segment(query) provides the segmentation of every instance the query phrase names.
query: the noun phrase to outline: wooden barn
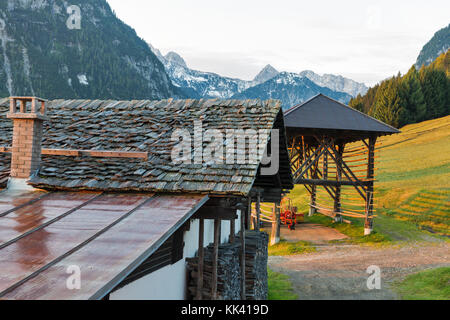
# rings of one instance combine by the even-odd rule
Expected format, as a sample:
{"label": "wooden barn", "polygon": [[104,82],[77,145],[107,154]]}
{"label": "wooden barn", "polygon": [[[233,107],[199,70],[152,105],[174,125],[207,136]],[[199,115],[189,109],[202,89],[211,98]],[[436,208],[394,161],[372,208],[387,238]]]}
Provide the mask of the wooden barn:
{"label": "wooden barn", "polygon": [[[266,281],[267,238],[261,233],[249,231],[249,207],[252,201],[278,202],[284,193],[293,188],[283,114],[278,101],[196,100],[131,101],[70,100],[45,101],[39,98],[14,97],[0,100],[0,190],[0,252],[0,299],[262,299],[267,294]],[[236,163],[184,162],[175,164],[171,159],[171,152],[177,143],[171,135],[176,128],[194,132],[194,121],[202,121],[202,131],[213,129],[221,131],[242,129],[263,130],[278,130],[276,150],[269,146],[275,136],[263,136],[259,142],[270,153],[279,153],[279,170],[274,175],[262,175],[261,170],[268,165],[259,154],[255,162]],[[195,139],[188,144],[193,153],[206,144]],[[249,144],[244,142],[242,153],[249,152]],[[224,149],[231,142],[224,140]]]}

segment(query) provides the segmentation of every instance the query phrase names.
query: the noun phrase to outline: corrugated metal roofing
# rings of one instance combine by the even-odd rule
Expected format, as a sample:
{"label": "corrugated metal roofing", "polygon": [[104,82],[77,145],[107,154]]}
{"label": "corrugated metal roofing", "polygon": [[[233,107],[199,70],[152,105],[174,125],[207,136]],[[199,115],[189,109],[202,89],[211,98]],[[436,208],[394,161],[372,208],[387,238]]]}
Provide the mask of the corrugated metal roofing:
{"label": "corrugated metal roofing", "polygon": [[[157,192],[185,192],[198,193],[247,195],[255,180],[259,164],[219,164],[174,164],[170,156],[175,142],[171,140],[172,134],[176,129],[186,129],[193,135],[194,121],[201,120],[204,132],[208,129],[216,129],[224,134],[229,129],[253,129],[257,131],[264,129],[272,129],[275,125],[276,119],[282,117],[280,101],[271,100],[267,101],[253,100],[216,100],[113,101],[91,100],[56,100],[47,102],[47,113],[51,120],[44,123],[43,148],[64,149],[149,152],[149,159],[133,159],[55,156],[43,155],[40,174],[32,180],[32,184],[39,188],[67,190],[83,190]],[[10,146],[12,141],[12,120],[5,118],[9,107],[9,99],[0,99],[0,146]],[[9,173],[10,157],[0,154],[0,189],[3,177]],[[288,169],[280,176],[285,189],[292,189],[292,178]],[[280,165],[289,168],[289,158],[280,158]],[[280,148],[284,148],[287,155],[286,143],[283,134]]]}
{"label": "corrugated metal roofing", "polygon": [[[207,199],[204,195],[123,194],[84,193],[50,193],[43,197],[39,196],[27,204],[0,217],[0,299],[98,299],[105,295],[146,259],[175,231],[194,214]],[[66,282],[70,275],[67,271],[69,266],[76,266],[80,268],[82,281],[80,290],[67,289]],[[24,199],[19,195],[6,192],[0,193],[0,198],[4,200],[8,198],[10,203]]]}
{"label": "corrugated metal roofing", "polygon": [[399,133],[399,130],[369,116],[321,94],[320,94],[299,105],[294,107],[285,112],[285,125],[288,131],[291,128],[303,128],[316,129],[335,130],[358,131],[367,131],[382,135],[387,134]]}

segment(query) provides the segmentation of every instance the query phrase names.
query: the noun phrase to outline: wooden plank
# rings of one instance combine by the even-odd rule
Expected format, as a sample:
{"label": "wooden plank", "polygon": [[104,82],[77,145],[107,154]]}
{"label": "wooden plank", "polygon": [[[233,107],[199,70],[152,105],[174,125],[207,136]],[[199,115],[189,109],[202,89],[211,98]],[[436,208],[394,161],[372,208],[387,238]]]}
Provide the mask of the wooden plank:
{"label": "wooden plank", "polygon": [[[234,243],[235,239],[235,219],[231,219],[233,220],[230,220],[230,232],[229,241],[230,243]],[[236,217],[237,219],[237,216]]]}
{"label": "wooden plank", "polygon": [[[240,221],[241,225],[240,224],[241,230],[240,229],[241,250],[240,262],[241,272],[241,298],[242,300],[246,300],[246,289],[245,291],[246,286],[246,282],[245,269],[246,269],[245,262],[246,252],[245,247],[246,249],[245,238],[245,215],[243,211],[241,209],[241,217]],[[249,198],[250,200],[249,202],[251,203],[251,198]]]}
{"label": "wooden plank", "polygon": [[218,263],[218,251],[220,240],[219,238],[220,234],[221,221],[220,219],[216,219],[215,221],[214,219],[214,239],[213,256],[213,260],[212,264],[213,268],[212,272],[211,293],[212,300],[217,300],[217,279],[218,269],[217,271]]}
{"label": "wooden plank", "polygon": [[260,230],[260,217],[261,213],[260,209],[261,195],[259,191],[257,194],[257,200],[255,205],[256,213],[256,223],[255,230],[258,231]]}
{"label": "wooden plank", "polygon": [[[40,151],[42,155],[70,156],[78,157],[79,156],[86,156],[104,158],[129,158],[144,159],[148,159],[148,152],[119,151],[94,150],[86,150],[64,149],[50,149],[44,148]],[[0,147],[0,153],[11,153],[12,148],[8,147]]]}
{"label": "wooden plank", "polygon": [[246,214],[247,218],[247,229],[250,229],[248,230],[254,229],[254,220],[252,214],[252,198],[250,197],[248,197],[247,208]]}
{"label": "wooden plank", "polygon": [[358,186],[362,185],[364,186],[368,185],[371,181],[358,181],[360,182],[346,180],[338,181],[332,180],[312,179],[299,179],[294,183],[299,184],[303,184],[310,185],[315,186],[313,185],[328,186],[335,186],[339,185],[348,186]]}
{"label": "wooden plank", "polygon": [[204,219],[200,219],[199,222],[199,232],[198,253],[198,274],[197,285],[196,300],[202,300],[203,298],[202,294],[203,288],[203,277],[204,255]]}
{"label": "wooden plank", "polygon": [[273,218],[270,243],[272,245],[279,243],[280,239],[280,202],[278,202],[273,204]]}
{"label": "wooden plank", "polygon": [[[367,235],[371,234],[373,229],[373,201],[374,185],[373,181],[370,181],[366,191],[366,204],[365,206],[366,210],[365,227],[364,234]],[[368,148],[369,149],[368,156],[367,179],[373,180],[374,176],[374,153],[376,141],[377,137],[373,137],[369,139]]]}
{"label": "wooden plank", "polygon": [[[340,215],[341,207],[341,186],[339,183],[335,188],[334,208],[335,216],[335,221],[338,222],[342,222],[342,216]],[[342,155],[344,150],[344,146],[343,144],[339,144],[337,150],[335,150],[336,162],[336,180],[338,181],[342,181],[342,161],[343,163]]]}
{"label": "wooden plank", "polygon": [[219,218],[222,220],[233,220],[237,219],[236,210],[235,208],[226,208],[218,206],[207,206],[205,205],[197,211],[197,213],[192,217],[195,219],[209,219],[214,220]]}

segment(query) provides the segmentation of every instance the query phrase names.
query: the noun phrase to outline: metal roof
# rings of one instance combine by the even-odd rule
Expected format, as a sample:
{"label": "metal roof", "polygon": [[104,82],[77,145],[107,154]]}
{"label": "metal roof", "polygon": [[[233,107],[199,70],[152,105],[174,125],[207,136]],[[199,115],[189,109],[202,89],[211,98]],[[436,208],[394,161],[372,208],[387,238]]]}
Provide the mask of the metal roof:
{"label": "metal roof", "polygon": [[347,106],[322,94],[320,94],[301,104],[293,107],[284,113],[285,119],[285,125],[288,131],[291,128],[302,128],[332,130],[359,131],[372,132],[381,135],[399,133],[400,131],[395,128],[365,114],[357,110]]}
{"label": "metal roof", "polygon": [[[126,194],[83,192],[28,193],[24,195],[5,191],[0,193],[0,271],[0,299],[36,299],[40,300],[67,299],[99,299],[104,296],[154,252],[205,203],[208,197],[203,195]],[[66,283],[69,276],[68,266],[79,266],[81,273],[81,287],[78,291],[68,289]],[[18,207],[10,208],[16,202]]]}

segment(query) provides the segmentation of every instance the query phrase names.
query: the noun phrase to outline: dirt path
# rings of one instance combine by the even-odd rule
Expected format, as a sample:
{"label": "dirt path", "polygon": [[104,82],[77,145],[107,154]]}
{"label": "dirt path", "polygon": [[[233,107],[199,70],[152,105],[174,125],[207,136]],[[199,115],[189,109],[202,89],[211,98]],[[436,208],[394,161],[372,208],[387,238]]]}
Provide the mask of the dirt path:
{"label": "dirt path", "polygon": [[[285,256],[281,257],[273,256],[269,257],[269,267],[274,271],[284,273],[290,277],[295,291],[298,295],[300,300],[317,299],[329,299],[333,300],[350,299],[398,299],[397,295],[391,290],[391,282],[407,275],[424,269],[450,265],[450,243],[419,243],[403,245],[395,245],[378,248],[369,246],[330,244],[325,244],[321,241],[317,245],[318,251],[314,253],[292,256]],[[365,272],[370,265],[375,265],[381,268],[381,289],[369,290],[366,285],[369,274]]]}
{"label": "dirt path", "polygon": [[288,241],[300,241],[302,240],[317,243],[328,242],[326,241],[347,239],[348,237],[334,229],[317,224],[309,223],[303,223],[296,225],[295,230],[288,230],[288,228],[282,225],[281,232],[281,237]]}

